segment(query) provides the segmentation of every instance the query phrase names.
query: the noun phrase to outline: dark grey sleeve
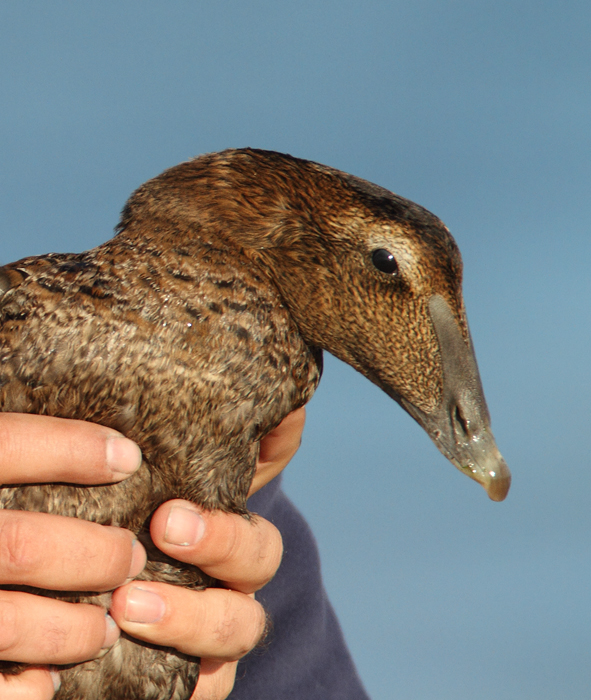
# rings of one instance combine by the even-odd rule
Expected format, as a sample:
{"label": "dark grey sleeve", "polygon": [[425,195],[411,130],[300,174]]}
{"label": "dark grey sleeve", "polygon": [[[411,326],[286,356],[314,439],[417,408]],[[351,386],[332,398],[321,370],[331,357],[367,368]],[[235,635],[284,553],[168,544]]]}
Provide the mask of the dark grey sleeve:
{"label": "dark grey sleeve", "polygon": [[265,645],[253,651],[239,663],[235,687],[228,700],[370,700],[363,688],[345,644],[340,627],[322,584],[318,551],[313,535],[303,517],[285,495],[277,478],[249,500],[249,508],[274,523],[282,533],[284,544],[284,558],[275,578],[256,596],[271,616],[273,627]]}

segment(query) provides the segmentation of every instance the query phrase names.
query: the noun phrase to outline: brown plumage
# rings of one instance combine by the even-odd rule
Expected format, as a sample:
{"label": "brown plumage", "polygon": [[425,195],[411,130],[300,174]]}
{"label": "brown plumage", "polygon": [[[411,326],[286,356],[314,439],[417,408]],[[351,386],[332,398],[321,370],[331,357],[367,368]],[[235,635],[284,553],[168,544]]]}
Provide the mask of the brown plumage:
{"label": "brown plumage", "polygon": [[[439,448],[459,468],[486,487],[492,499],[501,500],[509,488],[509,472],[494,443],[474,358],[461,293],[461,260],[456,245],[443,224],[426,210],[381,188],[324,166],[276,153],[245,149],[207,155],[172,168],[139,188],[126,204],[116,236],[102,246],[82,254],[53,254],[22,260],[0,269],[0,409],[82,419],[114,427],[139,444],[145,459],[140,471],[126,482],[105,486],[35,485],[0,489],[0,507],[57,513],[130,528],[146,541],[146,524],[157,505],[173,497],[188,498],[206,507],[246,514],[246,497],[260,441],[288,412],[308,402],[320,378],[322,348],[352,365],[394,398],[426,429]],[[165,649],[153,648],[124,638],[102,658],[65,670],[58,700],[180,700],[190,696],[198,674],[198,661]],[[145,577],[196,587],[208,584],[200,571],[168,559],[152,549]],[[108,595],[81,595],[73,598],[108,605]]]}

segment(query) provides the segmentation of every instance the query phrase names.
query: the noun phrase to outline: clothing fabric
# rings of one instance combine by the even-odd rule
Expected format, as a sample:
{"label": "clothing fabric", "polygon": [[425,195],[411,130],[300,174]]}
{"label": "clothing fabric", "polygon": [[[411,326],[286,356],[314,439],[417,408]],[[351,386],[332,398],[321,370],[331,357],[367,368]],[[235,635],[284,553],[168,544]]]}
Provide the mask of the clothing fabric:
{"label": "clothing fabric", "polygon": [[322,584],[318,551],[312,532],[303,517],[280,488],[280,478],[277,478],[249,499],[249,508],[274,524],[281,532],[284,544],[284,557],[275,578],[256,595],[271,617],[272,629],[264,646],[252,652],[239,662],[236,683],[228,700],[369,700],[358,676],[347,648],[340,627]]}

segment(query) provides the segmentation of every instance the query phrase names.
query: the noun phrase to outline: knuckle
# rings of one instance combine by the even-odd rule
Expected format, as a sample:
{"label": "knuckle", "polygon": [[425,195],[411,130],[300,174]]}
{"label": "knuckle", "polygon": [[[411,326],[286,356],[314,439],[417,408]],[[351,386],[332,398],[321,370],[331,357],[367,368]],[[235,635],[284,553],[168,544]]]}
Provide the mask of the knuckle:
{"label": "knuckle", "polygon": [[241,631],[241,626],[243,621],[236,608],[234,597],[231,591],[226,591],[222,599],[222,604],[217,622],[212,631],[212,637],[216,644],[221,648],[226,647]]}
{"label": "knuckle", "polygon": [[257,646],[266,635],[268,631],[268,624],[269,620],[265,610],[261,604],[253,600],[251,605],[252,617],[251,633],[250,638],[246,640],[244,651],[241,656],[243,656]]}
{"label": "knuckle", "polygon": [[71,628],[63,622],[64,620],[56,616],[49,616],[39,623],[38,632],[38,648],[41,657],[49,661],[59,658],[66,647],[71,633]]}
{"label": "knuckle", "polygon": [[[48,663],[57,662],[66,654],[70,663],[80,662],[91,658],[97,654],[100,649],[104,634],[104,623],[97,625],[94,611],[85,609],[91,606],[84,606],[76,610],[76,616],[71,615],[66,618],[62,616],[53,616],[45,618],[39,628],[39,635],[38,648]],[[104,616],[100,611],[99,616]]]}
{"label": "knuckle", "polygon": [[261,518],[253,518],[251,524],[254,539],[251,560],[256,563],[255,586],[253,590],[257,590],[265,585],[274,577],[281,562],[283,553],[283,543],[281,535],[278,529],[271,523]]}
{"label": "knuckle", "polygon": [[220,543],[216,553],[216,573],[220,579],[231,582],[230,587],[247,592],[251,592],[260,588],[273,578],[281,562],[283,551],[283,543],[279,530],[267,520],[255,516],[249,521],[237,516],[229,520],[224,531],[224,538]]}
{"label": "knuckle", "polygon": [[[123,583],[128,576],[132,558],[133,535],[129,531],[114,527],[100,529],[98,534],[99,538],[95,549],[96,557],[94,569],[96,573],[96,586],[99,591],[109,590]],[[92,552],[88,552],[89,560],[92,556]]]}
{"label": "knuckle", "polygon": [[39,547],[35,535],[35,531],[25,516],[7,510],[0,521],[0,579],[6,583],[15,583],[22,580],[23,574],[27,574],[38,569],[42,565],[43,555],[43,547]]}
{"label": "knuckle", "polygon": [[84,661],[93,657],[100,651],[105,634],[105,622],[97,624],[96,620],[92,620],[74,629],[70,636],[69,643],[72,648],[72,656],[74,662]]}
{"label": "knuckle", "polygon": [[18,643],[18,612],[16,606],[8,600],[0,600],[0,653],[6,652],[14,648]]}
{"label": "knuckle", "polygon": [[281,535],[278,529],[269,522],[265,535],[261,535],[262,540],[259,552],[259,561],[261,568],[265,575],[264,579],[260,586],[265,585],[268,581],[272,579],[280,565],[283,554],[283,543]]}
{"label": "knuckle", "polygon": [[239,593],[227,590],[217,623],[212,630],[212,639],[220,650],[228,650],[230,659],[239,659],[252,650],[257,644],[264,630],[265,624],[265,614],[261,604]]}

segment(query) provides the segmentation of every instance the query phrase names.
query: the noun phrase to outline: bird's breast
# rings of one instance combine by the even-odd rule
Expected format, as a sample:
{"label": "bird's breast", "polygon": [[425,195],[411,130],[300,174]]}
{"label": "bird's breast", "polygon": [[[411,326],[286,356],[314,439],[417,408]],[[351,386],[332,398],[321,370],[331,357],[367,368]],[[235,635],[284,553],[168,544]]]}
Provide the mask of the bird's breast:
{"label": "bird's breast", "polygon": [[309,400],[318,380],[317,364],[271,286],[240,259],[210,245],[199,259],[193,251],[118,250],[114,242],[79,256],[48,256],[15,263],[21,282],[6,292],[0,302],[0,410],[23,411],[92,421],[118,429],[141,446],[145,464],[135,477],[121,484],[87,489],[67,486],[35,486],[4,490],[4,506],[52,511],[137,528],[160,502],[172,497],[187,497],[208,507],[244,511],[245,497],[256,460],[258,441],[291,410]]}

